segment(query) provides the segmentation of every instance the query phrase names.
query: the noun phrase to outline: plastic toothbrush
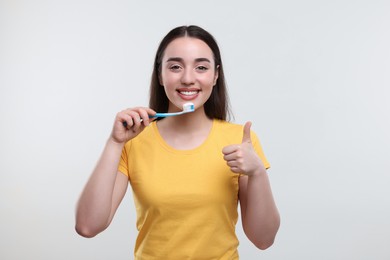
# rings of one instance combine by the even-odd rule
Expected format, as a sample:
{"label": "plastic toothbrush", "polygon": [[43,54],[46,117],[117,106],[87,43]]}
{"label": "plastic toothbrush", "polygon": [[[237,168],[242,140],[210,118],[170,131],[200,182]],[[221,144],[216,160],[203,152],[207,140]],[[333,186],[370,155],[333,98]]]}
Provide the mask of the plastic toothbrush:
{"label": "plastic toothbrush", "polygon": [[[194,104],[190,102],[188,103],[183,104],[183,110],[179,112],[167,113],[157,113],[153,116],[150,116],[150,118],[160,118],[174,116],[181,115],[187,113],[193,112],[195,111]],[[123,126],[126,127],[127,127],[127,122],[123,122]],[[141,120],[142,122],[142,119]]]}

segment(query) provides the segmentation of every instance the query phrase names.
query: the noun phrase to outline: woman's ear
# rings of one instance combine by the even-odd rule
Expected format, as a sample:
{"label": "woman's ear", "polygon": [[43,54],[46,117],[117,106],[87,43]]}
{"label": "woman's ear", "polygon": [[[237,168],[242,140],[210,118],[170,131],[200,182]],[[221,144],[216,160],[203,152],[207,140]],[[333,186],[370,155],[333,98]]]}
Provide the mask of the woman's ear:
{"label": "woman's ear", "polygon": [[217,80],[219,76],[219,67],[221,66],[217,65],[215,71],[214,80],[213,85],[216,85]]}
{"label": "woman's ear", "polygon": [[161,74],[158,75],[159,84],[162,86],[163,86],[162,77],[161,79]]}

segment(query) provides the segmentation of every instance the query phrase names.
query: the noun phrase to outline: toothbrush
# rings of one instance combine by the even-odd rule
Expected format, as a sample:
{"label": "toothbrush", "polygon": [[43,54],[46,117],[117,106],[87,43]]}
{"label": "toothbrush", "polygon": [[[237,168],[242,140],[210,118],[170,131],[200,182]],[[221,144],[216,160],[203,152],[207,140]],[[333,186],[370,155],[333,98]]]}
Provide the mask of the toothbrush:
{"label": "toothbrush", "polygon": [[[195,111],[194,104],[190,102],[188,103],[183,104],[183,111],[171,113],[157,113],[153,116],[149,116],[149,118],[160,118],[174,116],[181,115],[187,113],[193,112]],[[122,123],[124,127],[127,127],[127,123],[126,121]],[[142,118],[141,121],[142,123]]]}
{"label": "toothbrush", "polygon": [[184,104],[183,105],[183,111],[179,112],[171,113],[157,113],[153,116],[149,117],[151,118],[166,117],[179,115],[187,113],[192,112],[196,109],[194,109],[194,104],[192,103],[186,103]]}

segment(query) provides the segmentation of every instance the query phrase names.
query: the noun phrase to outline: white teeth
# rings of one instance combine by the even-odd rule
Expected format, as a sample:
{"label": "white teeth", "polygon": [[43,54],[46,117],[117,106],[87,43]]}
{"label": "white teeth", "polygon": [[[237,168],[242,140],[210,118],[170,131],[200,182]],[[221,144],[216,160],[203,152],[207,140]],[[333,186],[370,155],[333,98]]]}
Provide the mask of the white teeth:
{"label": "white teeth", "polygon": [[189,96],[194,95],[198,93],[197,91],[181,91],[180,93],[184,95]]}

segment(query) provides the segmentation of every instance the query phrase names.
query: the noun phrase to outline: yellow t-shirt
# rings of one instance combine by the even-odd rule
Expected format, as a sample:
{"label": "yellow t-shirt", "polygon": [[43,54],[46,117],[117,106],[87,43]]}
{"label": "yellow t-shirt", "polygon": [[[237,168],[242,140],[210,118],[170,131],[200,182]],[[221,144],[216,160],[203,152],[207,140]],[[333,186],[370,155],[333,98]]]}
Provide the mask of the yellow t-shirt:
{"label": "yellow t-shirt", "polygon": [[[162,259],[166,260],[207,259],[238,259],[238,253],[237,248],[239,243],[235,233],[235,227],[238,216],[237,208],[238,202],[238,181],[239,175],[232,172],[223,158],[222,149],[228,145],[242,143],[243,126],[214,119],[212,128],[208,137],[199,147],[191,150],[177,150],[169,146],[160,135],[155,121],[135,138],[127,142],[123,150],[119,167],[119,171],[128,176],[133,192],[137,216],[137,228],[139,232],[136,242],[134,254],[136,260]],[[252,141],[255,149],[267,168],[269,164],[264,155],[256,135],[252,132]]]}

